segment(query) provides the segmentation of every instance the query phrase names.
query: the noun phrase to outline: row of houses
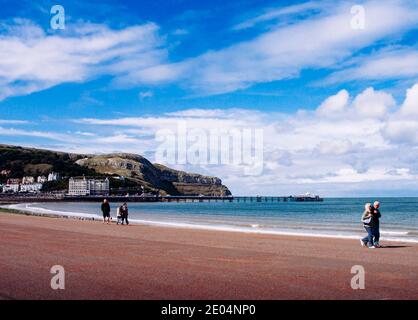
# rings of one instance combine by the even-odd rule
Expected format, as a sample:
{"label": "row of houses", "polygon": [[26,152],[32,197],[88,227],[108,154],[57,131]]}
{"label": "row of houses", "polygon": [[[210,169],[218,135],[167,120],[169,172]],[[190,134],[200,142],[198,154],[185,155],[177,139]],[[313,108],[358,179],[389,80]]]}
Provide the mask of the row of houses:
{"label": "row of houses", "polygon": [[44,183],[48,181],[55,181],[59,180],[59,173],[52,172],[47,176],[40,176],[36,177],[30,176],[26,176],[22,178],[9,178],[4,185],[0,185],[0,191],[4,193],[16,193],[20,192],[25,193],[36,193],[41,191]]}

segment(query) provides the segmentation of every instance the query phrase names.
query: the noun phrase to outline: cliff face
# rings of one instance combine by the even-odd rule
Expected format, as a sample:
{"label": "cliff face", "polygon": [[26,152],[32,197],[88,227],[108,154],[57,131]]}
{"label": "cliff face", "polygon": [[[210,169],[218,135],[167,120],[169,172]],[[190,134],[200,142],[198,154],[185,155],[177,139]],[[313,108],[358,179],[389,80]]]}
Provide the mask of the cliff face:
{"label": "cliff face", "polygon": [[146,191],[160,191],[160,194],[181,195],[199,195],[226,196],[231,194],[227,187],[223,185],[219,178],[193,174],[171,169],[162,165],[152,163],[142,156],[133,154],[113,154],[100,156],[72,154],[67,153],[14,146],[0,144],[0,170],[10,171],[9,175],[0,175],[0,183],[4,183],[9,178],[21,178],[26,175],[38,176],[47,174],[53,171],[58,172],[64,178],[59,188],[64,189],[68,187],[65,183],[68,178],[82,175],[94,177],[113,176],[124,176],[127,180],[125,184],[121,184],[117,179],[112,179],[110,184],[116,188],[122,186],[137,189],[143,185]]}
{"label": "cliff face", "polygon": [[219,196],[226,196],[231,194],[227,187],[223,185],[221,179],[197,174],[187,173],[182,171],[174,170],[159,164],[153,164],[142,156],[130,154],[112,154],[103,156],[93,156],[75,161],[78,165],[92,169],[101,174],[124,176],[153,191],[158,190],[162,193],[174,195],[196,195]]}

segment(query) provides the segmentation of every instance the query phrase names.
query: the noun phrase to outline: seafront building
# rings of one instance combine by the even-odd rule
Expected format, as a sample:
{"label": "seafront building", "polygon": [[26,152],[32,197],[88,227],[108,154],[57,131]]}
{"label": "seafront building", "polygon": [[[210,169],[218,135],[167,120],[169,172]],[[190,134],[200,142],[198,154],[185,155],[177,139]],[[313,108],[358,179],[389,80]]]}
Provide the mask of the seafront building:
{"label": "seafront building", "polygon": [[28,184],[22,184],[20,185],[20,189],[19,191],[21,192],[36,193],[41,191],[42,189],[42,183],[32,183]]}
{"label": "seafront building", "polygon": [[51,172],[48,176],[48,181],[55,181],[59,180],[60,177],[58,173],[54,172]]}
{"label": "seafront building", "polygon": [[23,186],[25,184],[31,184],[35,183],[35,178],[32,176],[26,176],[22,178],[22,182]]}
{"label": "seafront building", "polygon": [[35,182],[35,178],[30,176],[26,176],[21,179],[13,178],[15,179],[8,179],[6,184],[3,186],[2,191],[4,193],[16,193],[20,192],[25,193],[36,193],[41,191],[42,187],[42,183],[37,183]]}
{"label": "seafront building", "polygon": [[48,181],[47,177],[45,176],[38,176],[37,179],[37,183],[42,183],[42,184]]}
{"label": "seafront building", "polygon": [[82,178],[69,178],[69,184],[68,195],[75,196],[101,195],[108,195],[110,190],[109,179],[107,178],[103,180],[99,179],[88,179],[84,177]]}
{"label": "seafront building", "polygon": [[15,185],[15,184],[19,185],[21,183],[21,179],[17,178],[10,178],[9,180],[8,178],[6,184],[9,185]]}
{"label": "seafront building", "polygon": [[15,193],[19,192],[20,188],[20,184],[11,184],[7,183],[7,184],[3,186],[3,191],[1,192],[6,193]]}
{"label": "seafront building", "polygon": [[[24,176],[22,179],[18,178],[9,178],[6,183],[2,187],[0,191],[3,193],[38,193],[42,191],[43,184],[49,181],[55,181],[59,179],[59,174],[54,172],[53,172],[48,175],[48,177],[44,176],[40,176],[36,177],[32,176]],[[9,171],[3,173],[9,173]]]}
{"label": "seafront building", "polygon": [[5,193],[15,193],[19,192],[21,180],[17,178],[8,178],[5,185],[3,185],[2,192]]}

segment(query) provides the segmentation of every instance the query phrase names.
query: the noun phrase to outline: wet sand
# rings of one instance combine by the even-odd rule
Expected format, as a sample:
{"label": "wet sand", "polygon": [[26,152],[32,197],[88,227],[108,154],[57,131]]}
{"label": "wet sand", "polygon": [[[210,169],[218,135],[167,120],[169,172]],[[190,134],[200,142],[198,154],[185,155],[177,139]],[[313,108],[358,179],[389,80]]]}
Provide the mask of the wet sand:
{"label": "wet sand", "polygon": [[[135,225],[128,226],[104,225],[100,222],[28,216],[0,213],[0,299],[418,299],[418,245],[398,242],[383,243],[387,247],[379,249],[362,248],[358,241],[337,239],[279,236],[154,227]],[[52,290],[50,284],[52,276],[50,270],[53,265],[62,265],[65,269],[65,290]],[[366,270],[364,290],[353,290],[350,284],[352,276],[351,269],[353,265],[362,265]]]}

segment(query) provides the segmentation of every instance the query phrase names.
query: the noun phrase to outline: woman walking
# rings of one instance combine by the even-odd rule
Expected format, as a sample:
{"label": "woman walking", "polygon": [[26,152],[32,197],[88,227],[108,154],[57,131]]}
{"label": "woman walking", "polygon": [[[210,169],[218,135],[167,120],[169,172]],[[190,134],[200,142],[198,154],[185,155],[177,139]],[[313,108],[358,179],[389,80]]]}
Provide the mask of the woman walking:
{"label": "woman walking", "polygon": [[365,229],[367,233],[367,236],[359,240],[362,246],[367,246],[372,249],[375,248],[374,243],[374,233],[373,235],[374,229],[373,230],[374,225],[374,221],[372,207],[370,203],[365,204],[365,210],[362,216],[362,222]]}

